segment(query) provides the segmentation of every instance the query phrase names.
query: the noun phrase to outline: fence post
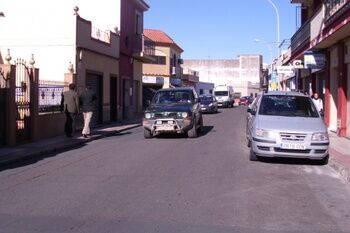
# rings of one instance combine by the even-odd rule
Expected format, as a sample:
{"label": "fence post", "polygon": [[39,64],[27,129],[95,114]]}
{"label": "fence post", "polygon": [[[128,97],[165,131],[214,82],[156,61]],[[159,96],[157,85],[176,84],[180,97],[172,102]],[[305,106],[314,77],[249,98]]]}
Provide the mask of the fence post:
{"label": "fence post", "polygon": [[30,121],[31,127],[31,139],[36,141],[39,137],[39,127],[38,123],[39,111],[39,69],[33,67],[31,68],[30,69],[30,77],[31,81],[30,88],[31,88],[30,93],[30,97],[31,103],[30,101],[31,107],[30,105],[31,119],[31,123]]}
{"label": "fence post", "polygon": [[8,75],[8,87],[7,85],[8,90],[6,98],[6,109],[7,107],[6,116],[6,144],[12,146],[16,145],[16,134],[17,128],[16,121],[17,111],[15,98],[16,88],[16,67],[17,66],[8,64],[9,65],[3,65],[3,69],[4,73]]}

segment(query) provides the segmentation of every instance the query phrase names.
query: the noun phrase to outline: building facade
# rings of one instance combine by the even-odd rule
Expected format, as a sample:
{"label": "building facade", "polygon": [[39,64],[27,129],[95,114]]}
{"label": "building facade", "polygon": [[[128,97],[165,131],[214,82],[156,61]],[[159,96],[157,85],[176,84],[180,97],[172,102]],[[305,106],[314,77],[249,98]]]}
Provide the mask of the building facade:
{"label": "building facade", "polygon": [[[35,61],[35,67],[39,68],[38,78],[44,81],[58,83],[76,83],[78,94],[88,85],[92,87],[98,96],[97,110],[93,120],[94,125],[111,121],[117,121],[138,116],[142,111],[142,63],[148,59],[143,50],[143,13],[150,8],[143,0],[118,0],[114,1],[104,0],[97,2],[89,2],[82,0],[77,0],[73,3],[69,0],[63,0],[56,4],[43,0],[38,0],[34,2],[25,2],[17,0],[3,0],[2,5],[5,17],[1,18],[0,28],[2,32],[0,39],[0,64],[14,65],[19,58],[28,64]],[[58,135],[63,132],[63,127],[59,122],[64,122],[64,114],[56,113],[40,115],[42,138]],[[43,132],[53,128],[55,135],[51,132]],[[78,120],[82,124],[82,119]]]}
{"label": "building facade", "polygon": [[159,30],[151,29],[144,29],[144,35],[146,39],[145,43],[149,45],[153,42],[154,51],[153,60],[147,63],[143,64],[143,69],[144,85],[150,86],[154,86],[156,88],[162,85],[162,88],[168,88],[174,86],[181,86],[182,69],[181,66],[182,62],[181,55],[183,53],[183,49],[169,36],[164,32]]}
{"label": "building facade", "polygon": [[349,75],[350,55],[350,0],[344,0],[337,1],[327,0],[316,0],[312,1],[300,0],[291,0],[292,3],[300,4],[301,22],[301,26],[291,39],[291,62],[303,63],[304,69],[298,69],[296,73],[296,84],[298,88],[306,91],[310,89],[314,92],[318,92],[324,101],[325,114],[324,119],[326,124],[331,131],[337,132],[339,136],[346,137],[350,137],[350,101],[347,94],[350,93]]}
{"label": "building facade", "polygon": [[262,55],[240,55],[238,59],[217,60],[213,59],[193,60],[189,60],[185,59],[184,62],[183,67],[198,71],[199,73],[199,81],[204,82],[214,83],[215,86],[220,85],[228,85],[233,86],[235,92],[243,96],[248,95],[254,95],[259,92],[260,88],[260,82],[262,75]]}
{"label": "building facade", "polygon": [[143,62],[147,61],[147,57],[144,52],[143,26],[143,22],[144,12],[148,10],[149,7],[144,0],[121,0],[121,7],[120,11],[121,17],[119,28],[120,28],[120,36],[121,40],[120,47],[120,63],[119,61],[120,69],[120,83],[116,85],[121,86],[120,101],[119,106],[122,106],[123,119],[133,118],[140,115],[142,112],[142,70]]}

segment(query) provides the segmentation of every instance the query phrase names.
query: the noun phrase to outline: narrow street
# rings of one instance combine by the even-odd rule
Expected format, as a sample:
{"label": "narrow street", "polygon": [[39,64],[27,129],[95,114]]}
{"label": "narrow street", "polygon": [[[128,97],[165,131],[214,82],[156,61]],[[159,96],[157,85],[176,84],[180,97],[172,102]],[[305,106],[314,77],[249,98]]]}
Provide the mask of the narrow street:
{"label": "narrow street", "polygon": [[232,109],[220,109],[220,113],[204,115],[204,132],[196,139],[187,138],[181,135],[166,135],[147,140],[143,138],[142,126],[119,135],[91,142],[86,146],[45,158],[37,162],[6,169],[0,172],[0,233],[35,232],[72,232],[171,233],[226,233],[230,232],[254,233],[313,233],[332,232],[343,233],[350,232],[350,186],[328,166],[320,166],[304,160],[273,159],[260,162],[249,162],[245,137],[246,107],[236,107]]}

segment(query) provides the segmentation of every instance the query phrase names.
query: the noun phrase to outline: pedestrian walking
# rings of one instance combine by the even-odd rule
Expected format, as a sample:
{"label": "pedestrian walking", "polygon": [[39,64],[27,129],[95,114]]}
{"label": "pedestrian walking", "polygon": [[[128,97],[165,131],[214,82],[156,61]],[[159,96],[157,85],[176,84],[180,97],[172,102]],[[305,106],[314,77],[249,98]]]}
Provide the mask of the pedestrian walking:
{"label": "pedestrian walking", "polygon": [[90,124],[93,114],[93,112],[95,109],[97,99],[96,94],[95,94],[90,86],[86,86],[86,89],[80,94],[79,98],[81,106],[81,109],[83,113],[84,119],[84,127],[82,131],[82,134],[84,138],[87,138],[90,134]]}
{"label": "pedestrian walking", "polygon": [[65,133],[67,137],[73,137],[76,127],[76,117],[79,112],[79,98],[77,93],[75,90],[76,85],[72,83],[70,84],[69,85],[69,90],[64,92],[63,91],[61,102],[61,111],[65,113],[66,117],[65,128]]}
{"label": "pedestrian walking", "polygon": [[317,109],[320,114],[323,114],[323,102],[321,98],[319,98],[319,96],[317,92],[315,92],[313,96],[313,101]]}

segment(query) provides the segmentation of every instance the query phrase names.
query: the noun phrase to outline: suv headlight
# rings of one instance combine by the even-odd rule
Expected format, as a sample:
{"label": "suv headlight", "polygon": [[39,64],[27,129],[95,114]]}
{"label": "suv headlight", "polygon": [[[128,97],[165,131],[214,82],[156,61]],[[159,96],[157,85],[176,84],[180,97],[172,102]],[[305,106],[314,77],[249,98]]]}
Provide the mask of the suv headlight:
{"label": "suv headlight", "polygon": [[186,112],[182,112],[181,115],[181,117],[186,118],[188,117],[188,113]]}
{"label": "suv headlight", "polygon": [[277,136],[277,133],[273,131],[269,130],[266,130],[257,128],[255,131],[255,135],[258,137],[271,139],[276,140]]}
{"label": "suv headlight", "polygon": [[326,132],[321,132],[317,133],[313,133],[311,140],[314,141],[327,141],[329,140],[328,133]]}
{"label": "suv headlight", "polygon": [[152,113],[145,113],[145,117],[146,119],[150,119],[154,117],[154,114]]}

